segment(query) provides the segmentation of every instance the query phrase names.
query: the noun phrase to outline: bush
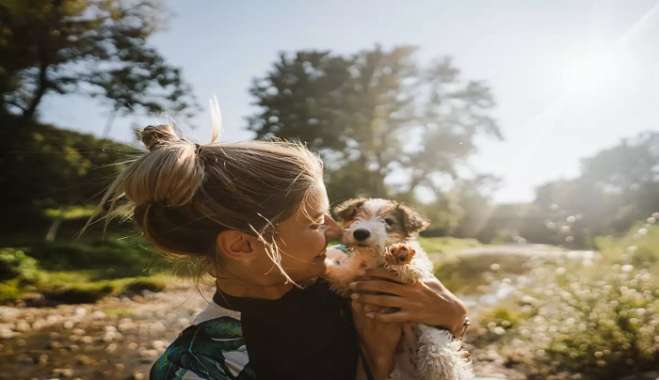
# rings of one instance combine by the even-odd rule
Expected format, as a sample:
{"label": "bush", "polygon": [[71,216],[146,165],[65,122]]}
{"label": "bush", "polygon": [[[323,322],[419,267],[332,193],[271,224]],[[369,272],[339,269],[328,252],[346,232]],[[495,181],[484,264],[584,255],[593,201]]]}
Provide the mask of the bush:
{"label": "bush", "polygon": [[122,293],[127,294],[132,294],[141,293],[145,291],[159,292],[165,289],[166,285],[163,281],[155,279],[145,278],[132,280],[124,286]]}
{"label": "bush", "polygon": [[529,343],[533,366],[540,369],[538,374],[544,378],[552,375],[560,378],[561,373],[581,373],[585,379],[615,378],[653,368],[659,359],[659,295],[656,279],[646,269],[635,269],[630,265],[616,264],[610,267],[602,266],[585,270],[559,270],[554,281],[546,282],[544,287],[528,289],[527,293],[541,300],[534,317],[519,326],[517,332],[520,339]]}
{"label": "bush", "polygon": [[145,242],[135,237],[113,238],[104,240],[55,242],[37,242],[26,252],[32,257],[38,260],[40,265],[43,269],[52,271],[90,269],[102,269],[102,278],[97,279],[142,275],[152,271],[161,271],[171,266],[164,257],[156,252]]}
{"label": "bush", "polygon": [[613,379],[628,376],[634,377],[655,368],[659,358],[659,271],[656,262],[659,252],[659,229],[655,226],[637,226],[621,238],[606,237],[596,239],[602,254],[594,261],[584,255],[583,261],[565,259],[536,266],[526,275],[527,284],[506,301],[510,306],[504,308],[500,305],[496,308],[482,313],[480,319],[481,343],[495,343],[510,361],[526,367],[531,379]]}
{"label": "bush", "polygon": [[5,281],[17,278],[23,281],[33,281],[38,270],[36,260],[26,255],[22,250],[14,248],[2,248],[0,251],[0,281]]}
{"label": "bush", "polygon": [[41,289],[42,293],[47,300],[59,303],[73,304],[84,303],[93,303],[112,293],[114,289],[111,285],[102,283],[100,284],[73,285],[63,286],[56,286],[46,289]]}

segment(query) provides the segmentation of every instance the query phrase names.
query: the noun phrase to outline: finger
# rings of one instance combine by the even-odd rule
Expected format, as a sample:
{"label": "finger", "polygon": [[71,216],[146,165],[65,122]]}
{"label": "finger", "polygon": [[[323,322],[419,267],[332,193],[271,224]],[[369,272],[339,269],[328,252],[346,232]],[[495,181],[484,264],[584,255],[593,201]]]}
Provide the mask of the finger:
{"label": "finger", "polygon": [[407,347],[416,347],[416,333],[415,333],[413,325],[409,323],[404,323],[403,326],[403,339]]}
{"label": "finger", "polygon": [[393,271],[383,268],[373,268],[375,269],[370,269],[365,272],[365,277],[373,277],[391,281],[399,283],[402,283],[397,273]]}
{"label": "finger", "polygon": [[403,296],[409,294],[411,285],[405,284],[401,284],[388,281],[376,280],[368,280],[364,281],[356,281],[350,284],[350,287],[353,291],[358,293],[373,292],[385,293],[394,295]]}
{"label": "finger", "polygon": [[383,295],[357,294],[353,294],[353,296],[357,296],[354,299],[359,301],[360,303],[383,307],[394,307],[398,308],[407,307],[411,306],[409,301],[403,298],[395,296]]}
{"label": "finger", "polygon": [[391,313],[374,313],[373,317],[377,320],[383,322],[391,323],[408,322],[417,322],[416,317],[415,319],[414,313],[409,313],[411,312],[400,310],[402,311]]}
{"label": "finger", "polygon": [[377,311],[377,308],[372,305],[368,304],[363,304],[363,311],[367,313]]}
{"label": "finger", "polygon": [[363,310],[363,304],[355,300],[354,299],[351,303],[351,308],[352,306],[353,313],[361,313]]}

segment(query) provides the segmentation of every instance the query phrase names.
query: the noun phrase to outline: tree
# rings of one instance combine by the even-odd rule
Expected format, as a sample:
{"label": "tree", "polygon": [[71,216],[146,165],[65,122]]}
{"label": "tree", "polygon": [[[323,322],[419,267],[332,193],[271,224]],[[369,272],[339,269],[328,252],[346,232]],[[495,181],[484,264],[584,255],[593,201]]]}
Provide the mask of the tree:
{"label": "tree", "polygon": [[620,143],[581,160],[581,172],[578,178],[552,181],[536,188],[536,197],[534,204],[544,217],[540,220],[526,223],[527,228],[537,230],[544,225],[546,233],[553,232],[562,232],[559,236],[564,241],[579,245],[588,245],[596,235],[626,232],[635,222],[646,218],[659,209],[659,132],[644,132],[633,138],[623,139]]}
{"label": "tree", "polygon": [[[372,196],[391,196],[414,201],[417,189],[424,187],[437,194],[442,194],[441,176],[459,177],[458,168],[475,150],[474,138],[479,134],[502,139],[499,129],[488,111],[495,105],[489,88],[481,82],[463,81],[450,59],[446,58],[421,69],[414,59],[415,46],[401,46],[385,51],[377,44],[375,48],[344,57],[327,51],[300,51],[291,56],[281,53],[273,68],[265,77],[255,79],[250,91],[261,110],[248,118],[249,128],[260,138],[280,137],[301,139],[323,156],[327,169],[330,196],[341,199],[362,193]],[[392,182],[395,174],[405,178],[397,183]]]}
{"label": "tree", "polygon": [[34,119],[45,95],[52,93],[63,94],[78,93],[101,98],[109,104],[113,115],[137,112],[158,113],[165,111],[185,116],[185,112],[196,107],[196,102],[190,92],[190,87],[183,81],[180,69],[169,65],[158,52],[147,44],[148,38],[161,27],[160,7],[152,0],[28,0],[24,1],[0,0],[0,113],[18,115],[25,120]]}

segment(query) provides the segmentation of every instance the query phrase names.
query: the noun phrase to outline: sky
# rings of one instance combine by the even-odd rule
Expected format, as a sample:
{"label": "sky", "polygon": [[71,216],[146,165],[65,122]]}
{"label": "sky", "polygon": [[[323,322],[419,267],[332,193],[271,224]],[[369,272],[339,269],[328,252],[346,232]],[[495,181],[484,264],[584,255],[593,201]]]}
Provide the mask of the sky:
{"label": "sky", "polygon": [[[501,176],[501,185],[493,195],[497,202],[524,202],[533,200],[535,187],[546,182],[578,175],[580,159],[644,131],[659,130],[659,2],[646,0],[552,1],[366,1],[226,1],[206,0],[172,1],[165,2],[168,11],[167,28],[153,36],[151,43],[170,63],[180,67],[204,109],[192,122],[194,128],[179,124],[186,136],[203,143],[210,140],[210,121],[206,103],[215,94],[222,110],[224,142],[251,139],[245,117],[258,111],[248,90],[254,78],[265,76],[281,51],[290,53],[303,49],[325,49],[342,54],[350,54],[379,45],[386,49],[405,44],[418,45],[417,60],[421,65],[447,55],[452,56],[464,79],[484,81],[492,90],[498,106],[491,113],[498,120],[505,141],[479,140],[479,152],[468,162],[476,171]],[[42,120],[67,128],[101,135],[110,112],[98,102],[76,95],[46,97],[41,112]],[[130,128],[136,121],[141,126],[167,120],[163,117],[116,119],[109,137],[122,142],[134,142]]]}

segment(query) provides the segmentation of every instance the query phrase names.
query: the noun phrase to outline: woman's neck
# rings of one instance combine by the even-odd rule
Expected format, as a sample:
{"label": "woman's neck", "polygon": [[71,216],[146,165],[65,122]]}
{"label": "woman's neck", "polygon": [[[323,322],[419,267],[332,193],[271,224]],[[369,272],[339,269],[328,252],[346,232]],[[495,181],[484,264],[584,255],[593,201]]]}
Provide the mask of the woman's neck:
{"label": "woman's neck", "polygon": [[260,285],[246,282],[237,278],[230,276],[219,276],[216,280],[216,285],[217,289],[226,294],[236,297],[242,297],[275,300],[281,298],[295,286],[289,283],[285,284],[265,285]]}

